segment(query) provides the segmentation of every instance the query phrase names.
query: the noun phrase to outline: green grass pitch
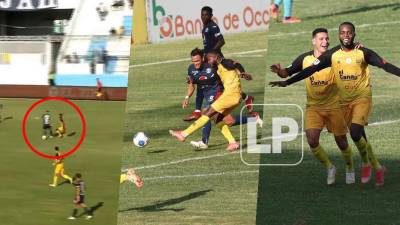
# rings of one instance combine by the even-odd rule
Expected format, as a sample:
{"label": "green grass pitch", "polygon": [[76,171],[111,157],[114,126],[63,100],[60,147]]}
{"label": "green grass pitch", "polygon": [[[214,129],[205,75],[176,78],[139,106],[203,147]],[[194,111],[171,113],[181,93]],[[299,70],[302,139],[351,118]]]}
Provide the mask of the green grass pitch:
{"label": "green grass pitch", "polygon": [[[71,214],[73,206],[74,188],[71,184],[64,184],[54,188],[48,186],[52,181],[53,171],[52,160],[41,158],[29,150],[22,137],[22,119],[29,106],[38,99],[0,99],[0,103],[4,106],[1,113],[4,120],[0,125],[0,147],[2,155],[0,159],[0,170],[2,174],[2,185],[0,185],[0,201],[3,207],[0,212],[1,224],[15,225],[90,224],[100,224],[105,225],[116,224],[119,188],[120,159],[121,159],[123,117],[126,102],[83,101],[73,101],[81,110],[86,120],[87,130],[85,140],[79,149],[73,154],[65,159],[66,174],[72,176],[77,172],[82,173],[87,187],[86,194],[86,203],[91,207],[103,202],[103,206],[99,207],[94,213],[94,218],[87,222],[83,216],[73,222],[66,219]],[[34,146],[45,154],[54,155],[53,148],[57,144],[64,152],[76,144],[80,136],[82,127],[77,113],[68,105],[53,101],[43,103],[34,109],[28,119],[27,128],[27,135]],[[45,141],[41,140],[42,130],[40,117],[47,108],[52,115],[53,130],[58,126],[58,113],[63,112],[68,133],[75,131],[75,136],[49,139]],[[62,177],[59,182],[63,181]]]}

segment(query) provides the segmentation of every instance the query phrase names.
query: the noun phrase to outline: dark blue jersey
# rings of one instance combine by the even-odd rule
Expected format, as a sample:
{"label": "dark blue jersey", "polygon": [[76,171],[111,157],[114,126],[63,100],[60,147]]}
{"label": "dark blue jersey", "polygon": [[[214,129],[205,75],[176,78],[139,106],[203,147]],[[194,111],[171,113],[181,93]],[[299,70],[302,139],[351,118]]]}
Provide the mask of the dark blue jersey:
{"label": "dark blue jersey", "polygon": [[[208,24],[203,27],[202,32],[203,43],[204,49],[204,53],[207,54],[210,50],[214,49],[214,48],[219,40],[223,39],[223,35],[221,34],[220,29],[217,24],[213,21],[211,20]],[[221,55],[222,55],[221,49],[217,49]]]}
{"label": "dark blue jersey", "polygon": [[218,89],[216,88],[221,89],[221,84],[220,79],[215,69],[212,65],[206,63],[205,62],[200,69],[196,69],[194,65],[193,64],[189,65],[188,70],[188,77],[191,82],[197,85],[199,90]]}

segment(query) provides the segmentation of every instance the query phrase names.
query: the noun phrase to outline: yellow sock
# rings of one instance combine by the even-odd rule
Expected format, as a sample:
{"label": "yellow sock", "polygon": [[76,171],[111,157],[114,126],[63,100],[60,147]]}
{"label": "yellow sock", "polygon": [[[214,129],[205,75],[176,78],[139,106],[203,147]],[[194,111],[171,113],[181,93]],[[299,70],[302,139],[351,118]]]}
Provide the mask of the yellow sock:
{"label": "yellow sock", "polygon": [[216,125],[219,129],[220,127],[221,132],[223,135],[228,141],[228,143],[235,143],[236,141],[231,132],[229,128],[229,126],[228,126],[222,121],[220,122]]}
{"label": "yellow sock", "polygon": [[65,174],[62,175],[63,178],[69,180],[72,184],[72,178],[69,176]]}
{"label": "yellow sock", "polygon": [[186,129],[183,132],[183,134],[185,137],[193,133],[197,130],[203,127],[210,119],[208,116],[203,115],[193,123]]}
{"label": "yellow sock", "polygon": [[328,157],[325,151],[321,145],[319,145],[315,148],[311,148],[312,152],[317,159],[321,161],[322,164],[323,162],[324,167],[328,169],[329,168],[333,166]]}
{"label": "yellow sock", "polygon": [[367,150],[367,143],[365,139],[363,138],[365,137],[361,137],[361,138],[358,142],[354,142],[357,147],[358,150],[362,161],[364,165],[365,164],[369,164],[369,162]]}
{"label": "yellow sock", "polygon": [[59,177],[55,175],[54,177],[53,175],[53,185],[57,185],[58,178]]}
{"label": "yellow sock", "polygon": [[341,151],[342,155],[343,158],[346,164],[347,169],[351,171],[354,170],[353,164],[352,151],[351,147],[349,145],[346,149]]}
{"label": "yellow sock", "polygon": [[126,181],[127,179],[127,175],[125,174],[121,174],[120,177],[120,184]]}
{"label": "yellow sock", "polygon": [[367,141],[367,146],[368,158],[371,163],[371,164],[374,169],[374,170],[378,170],[382,168],[382,167],[378,161],[372,149],[372,146]]}

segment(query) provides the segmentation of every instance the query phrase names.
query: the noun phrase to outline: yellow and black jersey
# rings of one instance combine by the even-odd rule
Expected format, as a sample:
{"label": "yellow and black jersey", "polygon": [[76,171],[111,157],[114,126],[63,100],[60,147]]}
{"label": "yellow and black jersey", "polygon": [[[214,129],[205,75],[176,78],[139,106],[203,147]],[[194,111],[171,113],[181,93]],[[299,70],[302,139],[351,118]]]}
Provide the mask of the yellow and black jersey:
{"label": "yellow and black jersey", "polygon": [[[58,164],[63,164],[64,162],[64,158],[57,158],[59,159],[55,159],[55,163]],[[56,152],[55,156],[60,156],[63,154],[60,152]]]}
{"label": "yellow and black jersey", "polygon": [[223,59],[222,62],[218,64],[217,73],[219,76],[224,87],[224,92],[241,93],[241,89],[240,76],[239,72],[237,70],[237,66],[235,66],[233,61],[231,60]]}
{"label": "yellow and black jersey", "polygon": [[[316,72],[309,77],[305,80],[307,97],[307,106],[315,106],[323,108],[335,108],[339,107],[339,98],[337,92],[337,88],[334,83],[334,76],[332,72],[330,67],[328,67]],[[313,51],[309,51],[298,56],[286,70],[289,76],[301,71],[306,68],[313,65],[313,63],[317,58],[313,55]]]}
{"label": "yellow and black jersey", "polygon": [[308,67],[296,75],[287,80],[288,85],[295,83],[312,75],[316,72],[326,68],[330,66],[334,76],[334,81],[338,88],[340,97],[342,102],[345,103],[364,97],[371,97],[370,72],[368,68],[368,65],[376,66],[383,69],[387,72],[391,73],[397,76],[400,76],[400,68],[397,67],[387,62],[372,50],[362,47],[358,49],[354,49],[347,51],[343,50],[340,45],[329,50],[313,62],[313,66]]}

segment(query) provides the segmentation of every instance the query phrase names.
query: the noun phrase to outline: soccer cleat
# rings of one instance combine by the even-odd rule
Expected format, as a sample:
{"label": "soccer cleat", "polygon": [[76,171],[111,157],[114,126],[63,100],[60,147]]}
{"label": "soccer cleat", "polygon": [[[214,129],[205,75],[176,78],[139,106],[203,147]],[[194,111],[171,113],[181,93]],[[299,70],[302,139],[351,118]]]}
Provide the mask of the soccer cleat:
{"label": "soccer cleat", "polygon": [[226,150],[229,150],[227,151],[233,152],[239,149],[240,148],[240,144],[237,142],[233,142],[235,143],[229,143]]}
{"label": "soccer cleat", "polygon": [[374,184],[378,187],[383,186],[384,184],[384,173],[386,172],[386,168],[383,166],[382,165],[381,169],[377,170],[375,174],[376,183]]}
{"label": "soccer cleat", "polygon": [[372,165],[366,164],[362,166],[361,173],[361,183],[364,184],[368,183],[371,179],[371,172],[372,174],[371,169],[372,171],[371,166]]}
{"label": "soccer cleat", "polygon": [[53,184],[49,184],[50,187],[56,187],[58,185]]}
{"label": "soccer cleat", "polygon": [[71,220],[75,220],[77,218],[73,216],[68,217],[67,219]]}
{"label": "soccer cleat", "polygon": [[88,220],[92,218],[94,216],[91,215],[87,215],[86,218]]}
{"label": "soccer cleat", "polygon": [[284,18],[283,20],[283,24],[287,24],[296,23],[302,22],[302,20],[298,18],[294,17],[287,17],[289,18]]}
{"label": "soccer cleat", "polygon": [[209,146],[202,141],[191,141],[190,143],[194,148],[201,149],[207,149],[208,147]]}
{"label": "soccer cleat", "polygon": [[252,112],[251,115],[256,118],[256,124],[259,125],[260,128],[264,127],[263,126],[263,121],[260,117],[258,112]]}
{"label": "soccer cleat", "polygon": [[183,142],[184,142],[186,138],[184,136],[182,133],[182,131],[179,131],[169,130],[170,135],[171,135],[177,139],[178,141]]}
{"label": "soccer cleat", "polygon": [[336,172],[336,168],[335,166],[331,166],[331,167],[327,169],[327,183],[328,185],[332,185],[335,184]]}
{"label": "soccer cleat", "polygon": [[252,106],[254,99],[255,98],[249,95],[247,95],[245,102],[246,108],[249,113],[251,113],[253,109],[253,104]]}
{"label": "soccer cleat", "polygon": [[273,19],[277,19],[278,17],[279,9],[277,5],[273,4],[271,4],[270,9],[270,14]]}
{"label": "soccer cleat", "polygon": [[183,120],[188,122],[191,121],[196,120],[201,117],[201,112],[199,111],[193,111],[195,112],[191,112],[193,113],[185,117],[184,118]]}
{"label": "soccer cleat", "polygon": [[355,182],[355,174],[354,170],[350,170],[346,169],[346,184],[354,184]]}

